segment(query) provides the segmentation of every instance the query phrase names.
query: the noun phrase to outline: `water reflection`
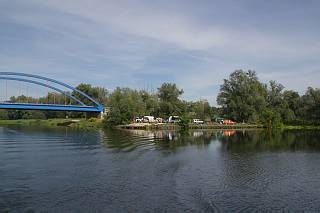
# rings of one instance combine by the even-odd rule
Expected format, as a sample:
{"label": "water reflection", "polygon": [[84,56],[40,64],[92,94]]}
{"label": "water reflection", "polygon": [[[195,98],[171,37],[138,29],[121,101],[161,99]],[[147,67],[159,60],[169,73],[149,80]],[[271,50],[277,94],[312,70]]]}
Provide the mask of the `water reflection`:
{"label": "water reflection", "polygon": [[106,130],[104,133],[105,137],[103,143],[109,148],[114,149],[118,151],[131,151],[136,148],[145,149],[160,149],[173,150],[179,147],[190,145],[195,145],[199,147],[206,146],[210,143],[212,139],[216,138],[216,134],[219,132],[205,131],[180,132],[176,131],[155,131],[133,130]]}
{"label": "water reflection", "polygon": [[237,132],[233,135],[229,137],[221,137],[220,140],[224,147],[229,151],[243,152],[262,151],[293,151],[306,150],[313,151],[320,150],[320,132],[311,130],[305,131],[298,130],[274,131],[261,130],[259,131],[247,131]]}
{"label": "water reflection", "polygon": [[134,130],[106,130],[104,131],[100,131],[101,138],[103,138],[103,142],[108,148],[112,148],[118,151],[131,151],[136,148],[146,148],[151,149],[155,148],[166,149],[176,149],[180,147],[191,145],[202,147],[207,147],[211,142],[216,141],[220,142],[224,150],[229,151],[242,152],[259,151],[280,150],[284,151],[307,150],[320,150],[320,131],[299,131],[295,130],[281,131],[253,130],[206,130],[182,132],[176,131],[156,131]]}
{"label": "water reflection", "polygon": [[147,150],[158,149],[171,150],[190,145],[200,147],[206,147],[213,142],[218,142],[224,151],[241,152],[266,151],[297,151],[301,150],[316,151],[320,150],[320,131],[310,130],[287,130],[283,131],[253,130],[197,130],[184,132],[174,131],[156,131],[134,130],[109,130],[87,131],[80,131],[68,128],[41,128],[16,126],[8,128],[0,127],[0,133],[16,139],[23,139],[27,133],[31,139],[34,137],[40,140],[47,137],[49,131],[51,139],[67,146],[76,143],[84,148],[94,149],[102,145],[114,151],[130,152],[136,149]]}
{"label": "water reflection", "polygon": [[174,131],[135,131],[113,130],[82,131],[66,128],[28,128],[16,127],[0,128],[0,211],[9,209],[13,212],[25,212],[29,209],[39,212],[201,212],[294,212],[298,210],[309,212],[318,212],[320,200],[319,192],[320,186],[320,160],[319,156],[320,146],[320,131],[278,131],[252,130],[248,131],[222,130],[178,132]]}
{"label": "water reflection", "polygon": [[223,130],[223,135],[226,136],[231,136],[235,134],[236,134],[236,130],[225,130],[224,132]]}

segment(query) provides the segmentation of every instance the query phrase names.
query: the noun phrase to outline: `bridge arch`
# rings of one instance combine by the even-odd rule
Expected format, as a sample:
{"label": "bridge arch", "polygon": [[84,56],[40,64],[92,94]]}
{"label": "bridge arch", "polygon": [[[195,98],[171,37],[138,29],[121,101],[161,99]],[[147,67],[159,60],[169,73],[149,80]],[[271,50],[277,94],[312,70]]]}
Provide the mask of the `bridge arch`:
{"label": "bridge arch", "polygon": [[[60,106],[60,108],[56,105],[50,105],[48,103],[46,107],[44,107],[45,103],[40,106],[40,104],[34,105],[36,104],[23,104],[22,108],[19,106],[15,106],[19,109],[25,109],[54,110],[78,111],[100,112],[104,112],[104,106],[94,99],[85,93],[76,88],[57,80],[41,76],[32,74],[12,72],[0,72],[0,80],[5,80],[14,81],[25,82],[37,85],[48,88],[60,93],[73,100],[80,105],[80,107],[74,106],[70,107],[66,106]],[[85,104],[71,93],[69,93],[55,86],[56,84],[72,91],[81,95],[90,101],[95,106],[89,106]],[[0,108],[13,108],[15,104],[5,103],[0,104]],[[49,82],[55,84],[53,85],[49,84]],[[40,82],[42,81],[46,81],[46,83]]]}

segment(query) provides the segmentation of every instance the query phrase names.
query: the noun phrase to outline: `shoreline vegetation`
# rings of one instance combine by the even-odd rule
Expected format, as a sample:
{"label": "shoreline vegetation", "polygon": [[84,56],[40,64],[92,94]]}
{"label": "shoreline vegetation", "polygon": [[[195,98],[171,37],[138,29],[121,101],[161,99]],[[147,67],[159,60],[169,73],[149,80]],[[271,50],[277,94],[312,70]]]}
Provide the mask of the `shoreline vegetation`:
{"label": "shoreline vegetation", "polygon": [[[191,124],[184,128],[188,130],[199,129],[207,130],[212,129],[253,129],[264,128],[263,125],[242,124],[229,125],[219,124]],[[123,125],[116,126],[119,128],[124,129],[133,129],[152,130],[180,130],[184,127],[182,127],[178,124],[150,124],[144,123],[140,124],[134,123],[133,124]]]}
{"label": "shoreline vegetation", "polygon": [[[24,126],[59,127],[65,127],[77,129],[82,130],[95,130],[105,128],[101,120],[97,119],[50,119],[46,120],[32,119],[22,119],[18,120],[0,120],[0,126],[11,126],[9,125],[18,126]],[[201,130],[220,129],[218,130],[225,129],[239,130],[244,129],[261,129],[266,127],[262,125],[248,124],[235,124],[231,125],[219,124],[191,124],[185,129],[190,130]],[[133,124],[122,125],[118,125],[114,127],[118,129],[137,130],[181,130],[181,126],[177,124],[164,124],[166,123],[159,124],[137,123],[131,123]],[[298,125],[294,126],[290,125],[283,125],[278,129],[289,130],[320,130],[320,126],[306,126]]]}
{"label": "shoreline vegetation", "polygon": [[[95,87],[88,84],[81,84],[76,87],[106,107],[106,115],[103,120],[97,120],[97,114],[87,113],[54,111],[6,110],[0,109],[0,123],[7,124],[56,126],[68,126],[76,128],[135,128],[156,129],[165,128],[200,129],[207,128],[211,129],[218,128],[259,128],[263,127],[271,129],[281,128],[292,129],[320,129],[320,89],[309,87],[303,95],[294,90],[285,90],[283,85],[274,81],[265,84],[259,80],[255,71],[235,70],[221,85],[216,99],[218,106],[211,105],[208,100],[202,98],[196,101],[183,100],[181,96],[185,92],[173,83],[164,83],[156,90],[151,91],[117,87],[112,92],[102,87]],[[12,96],[6,101],[12,103],[34,103],[71,105],[75,103],[62,94],[51,92],[43,97]],[[153,117],[162,121],[168,121],[170,117],[179,117],[180,123],[173,125],[168,123],[156,125],[152,124],[131,124],[139,121],[143,117]],[[75,93],[69,93],[90,107],[91,102]],[[225,124],[236,123],[231,125],[218,125],[224,120],[230,120]],[[194,125],[195,121],[203,121],[203,125]]]}
{"label": "shoreline vegetation", "polygon": [[95,119],[49,119],[45,120],[41,119],[21,119],[19,120],[0,120],[0,126],[8,126],[12,125],[17,126],[29,126],[50,127],[68,127],[76,129],[87,130],[91,130],[101,128],[103,127],[101,120]]}

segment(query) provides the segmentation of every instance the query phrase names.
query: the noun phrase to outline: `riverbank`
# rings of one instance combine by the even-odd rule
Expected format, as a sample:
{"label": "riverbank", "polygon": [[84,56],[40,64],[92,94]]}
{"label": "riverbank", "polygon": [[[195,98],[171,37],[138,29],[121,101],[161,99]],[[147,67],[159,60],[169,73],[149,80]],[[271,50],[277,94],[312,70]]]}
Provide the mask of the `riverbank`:
{"label": "riverbank", "polygon": [[[133,123],[131,124],[125,125],[121,125],[117,126],[118,128],[123,129],[131,129],[150,130],[179,130],[180,126],[177,124],[168,124],[160,123],[156,124],[142,123]],[[225,124],[190,124],[187,129],[253,129],[264,128],[264,126],[263,125],[245,124],[223,125]]]}
{"label": "riverbank", "polygon": [[281,128],[287,130],[320,130],[320,126],[307,126],[295,125],[297,126],[289,125],[285,125]]}
{"label": "riverbank", "polygon": [[[0,120],[0,126],[16,125],[27,126],[55,127],[68,127],[77,129],[88,130],[95,129],[104,128],[102,120],[98,119],[90,118],[92,119],[53,119],[41,120],[37,119],[5,120]],[[123,125],[119,125],[114,128],[121,129],[126,129],[149,130],[180,130],[180,126],[177,124],[159,123],[155,124],[143,123],[133,123],[131,124]],[[216,124],[190,124],[187,128],[191,130],[194,129],[257,129],[264,128],[264,126],[259,124],[236,124],[232,125]],[[299,125],[295,126],[291,125],[282,125],[279,129],[288,130],[320,130],[320,126],[303,126]]]}
{"label": "riverbank", "polygon": [[25,120],[21,119],[22,120],[0,120],[0,126],[16,125],[27,126],[31,126],[52,127],[69,127],[77,129],[82,129],[84,130],[89,129],[93,129],[102,128],[102,124],[101,120],[97,119],[49,119],[45,120],[33,119],[29,119]]}

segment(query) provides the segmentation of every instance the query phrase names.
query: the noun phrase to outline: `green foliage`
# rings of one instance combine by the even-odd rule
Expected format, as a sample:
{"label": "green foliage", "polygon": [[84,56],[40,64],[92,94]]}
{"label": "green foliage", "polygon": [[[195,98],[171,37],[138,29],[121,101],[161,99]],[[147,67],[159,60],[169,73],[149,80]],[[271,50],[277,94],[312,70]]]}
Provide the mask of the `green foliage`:
{"label": "green foliage", "polygon": [[89,118],[88,121],[92,123],[94,123],[98,122],[98,119],[93,117],[91,118]]}
{"label": "green foliage", "polygon": [[135,117],[140,117],[146,115],[151,115],[157,117],[167,118],[172,115],[187,117],[187,122],[181,124],[184,126],[188,123],[191,118],[210,119],[215,111],[205,99],[197,102],[189,102],[180,100],[179,97],[183,94],[183,90],[180,90],[175,84],[166,83],[162,84],[157,93],[153,94],[143,90],[141,91],[134,90],[127,88],[116,88],[110,95],[107,102],[107,106],[110,107],[110,111],[104,121],[105,126],[111,126],[129,123],[133,121]]}
{"label": "green foliage", "polygon": [[285,102],[286,102],[288,107],[296,116],[299,115],[299,111],[302,105],[302,101],[300,96],[299,93],[291,90],[288,90],[283,92],[283,98]]}
{"label": "green foliage", "polygon": [[139,92],[139,96],[140,95],[142,99],[146,110],[145,114],[148,115],[153,115],[159,117],[161,113],[160,110],[160,105],[157,94],[153,94],[146,92],[148,91],[143,90]]}
{"label": "green foliage", "polygon": [[179,97],[183,94],[183,90],[178,89],[176,85],[177,84],[167,83],[163,83],[159,89],[158,87],[158,96],[160,100],[160,109],[163,115],[165,116],[169,116],[173,114],[181,114],[183,110],[183,104],[179,99]]}
{"label": "green foliage", "polygon": [[[93,87],[89,84],[86,84],[82,83],[76,87],[79,90],[85,93],[100,103],[104,104],[106,101],[108,96],[108,92],[105,88],[101,87]],[[92,102],[80,94],[76,92],[73,92],[72,95],[76,97],[80,100],[87,105],[92,105]]]}
{"label": "green foliage", "polygon": [[[144,90],[136,90],[128,88],[117,88],[110,94],[105,88],[92,86],[89,84],[80,84],[76,88],[86,93],[108,108],[108,114],[103,122],[105,126],[111,126],[130,123],[137,117],[149,115],[166,119],[170,116],[175,115],[180,116],[181,120],[180,125],[185,128],[190,120],[197,118],[206,121],[210,121],[219,118],[230,119],[239,122],[257,123],[260,122],[271,128],[278,127],[283,123],[289,125],[320,125],[320,89],[309,87],[304,95],[300,96],[299,93],[291,90],[285,90],[283,85],[274,81],[270,81],[268,85],[260,82],[255,72],[250,70],[246,71],[241,70],[237,70],[230,74],[229,78],[224,80],[217,98],[217,102],[222,108],[211,107],[207,100],[202,99],[198,101],[187,101],[179,99],[184,91],[178,88],[176,84],[170,83],[163,83],[158,89],[156,93],[150,93]],[[4,120],[7,119],[13,120],[20,119],[39,119],[62,118],[84,118],[97,117],[97,114],[69,112],[40,111],[0,110],[0,119]],[[62,94],[51,92],[45,96],[38,98],[28,97],[24,95],[10,98],[10,101],[20,103],[32,103],[69,104],[76,104],[74,101]],[[92,103],[78,93],[71,93],[86,104],[91,105]]]}
{"label": "green foliage", "polygon": [[[23,110],[25,111],[13,110],[6,111],[7,116],[1,112],[0,115],[0,119],[4,119],[2,117],[13,120],[22,119],[39,119],[60,118],[64,118],[67,116],[70,118],[85,118],[96,117],[97,115],[93,113],[70,112],[48,111],[31,111]],[[24,95],[10,97],[10,101],[14,103],[34,103],[39,104],[43,103],[50,104],[59,104],[64,105],[73,104],[77,104],[75,101],[67,97],[63,94],[58,93],[54,92],[49,92],[46,96],[38,98],[28,97]],[[96,100],[100,103],[104,104],[107,100],[108,96],[108,92],[105,88],[99,87],[93,87],[89,84],[80,84],[76,88],[84,92]],[[71,94],[76,97],[83,102],[88,105],[93,105],[90,101],[78,93],[75,92]]]}
{"label": "green foliage", "polygon": [[261,120],[265,127],[266,126],[268,128],[277,128],[281,127],[282,123],[281,122],[281,115],[277,112],[273,111],[269,109],[267,109],[263,111],[261,115]]}
{"label": "green foliage", "polygon": [[202,100],[194,102],[188,102],[186,103],[187,107],[187,109],[186,111],[191,119],[196,118],[203,120],[210,120],[215,117],[215,116],[217,113],[215,108],[210,106],[209,102],[206,100],[202,99]]}
{"label": "green foliage", "polygon": [[181,130],[185,130],[189,129],[190,118],[188,116],[184,115],[185,116],[181,116],[180,119],[179,123],[178,123],[181,129]]}
{"label": "green foliage", "polygon": [[103,122],[105,127],[110,127],[122,124],[124,124],[126,119],[123,115],[124,114],[120,112],[119,108],[115,107],[117,108],[111,108],[111,109],[108,115],[104,118]]}
{"label": "green foliage", "polygon": [[308,120],[318,122],[320,121],[320,89],[315,89],[311,87],[310,86],[303,97],[302,95],[302,108],[300,112],[301,112],[302,117],[306,118]]}
{"label": "green foliage", "polygon": [[239,122],[246,121],[256,122],[259,118],[259,114],[266,108],[267,102],[266,100],[267,96],[267,89],[265,85],[259,82],[255,72],[250,70],[246,72],[241,70],[237,70],[230,75],[229,79],[224,79],[224,84],[220,88],[220,92],[217,98],[217,103],[223,107],[224,113],[231,119]]}
{"label": "green foliage", "polygon": [[132,122],[135,117],[143,115],[147,112],[146,107],[146,105],[141,95],[137,90],[133,90],[128,88],[119,88],[118,86],[110,96],[107,102],[107,106],[110,107],[110,111],[104,122],[105,122],[105,125],[110,126],[121,124],[126,124]]}
{"label": "green foliage", "polygon": [[222,106],[222,114],[236,121],[241,122],[241,121],[252,122],[262,121],[267,127],[278,127],[281,123],[292,124],[309,125],[316,124],[320,124],[320,90],[309,87],[305,94],[301,97],[297,92],[291,90],[287,91],[284,90],[284,86],[274,81],[270,81],[268,86],[258,81],[255,72],[251,71],[245,72],[241,70],[237,70],[230,75],[229,79],[225,79],[223,85],[221,85],[220,92],[217,99],[218,104]]}
{"label": "green foliage", "polygon": [[0,120],[8,120],[9,119],[8,112],[5,110],[0,110]]}
{"label": "green foliage", "polygon": [[45,116],[44,112],[40,111],[23,111],[23,115],[22,115],[21,119],[46,119],[46,114]]}

